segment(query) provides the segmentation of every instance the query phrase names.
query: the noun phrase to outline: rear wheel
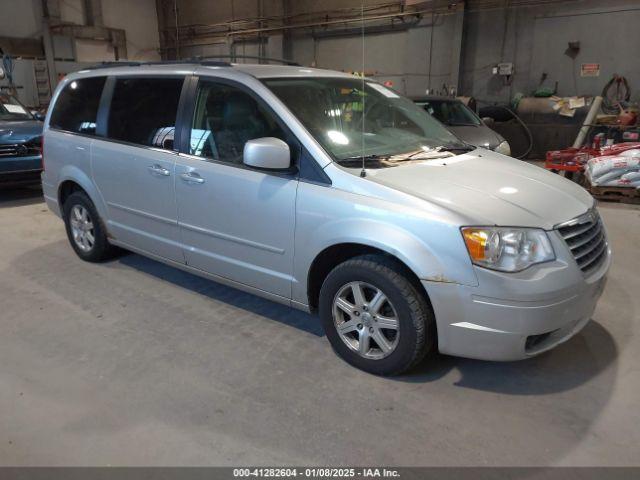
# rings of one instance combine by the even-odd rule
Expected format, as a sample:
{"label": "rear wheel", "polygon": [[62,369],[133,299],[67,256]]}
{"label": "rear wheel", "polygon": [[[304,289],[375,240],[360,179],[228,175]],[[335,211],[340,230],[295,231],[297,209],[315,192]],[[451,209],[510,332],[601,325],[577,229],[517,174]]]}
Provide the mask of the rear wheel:
{"label": "rear wheel", "polygon": [[433,313],[423,293],[419,291],[399,264],[381,255],[364,255],[347,261],[337,266],[326,278],[320,291],[319,311],[327,337],[337,354],[354,366],[374,374],[385,375],[399,374],[417,364],[435,345],[435,323]]}
{"label": "rear wheel", "polygon": [[111,258],[117,249],[109,244],[104,226],[93,203],[84,192],[76,191],[69,195],[63,204],[63,211],[67,235],[73,249],[81,259],[91,262],[98,262]]}

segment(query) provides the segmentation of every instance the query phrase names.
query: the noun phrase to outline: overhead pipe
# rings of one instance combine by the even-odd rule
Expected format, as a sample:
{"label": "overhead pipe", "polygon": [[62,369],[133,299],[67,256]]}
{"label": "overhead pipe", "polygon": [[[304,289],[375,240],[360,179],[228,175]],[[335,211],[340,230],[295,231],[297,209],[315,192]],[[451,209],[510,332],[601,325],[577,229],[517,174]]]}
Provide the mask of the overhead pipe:
{"label": "overhead pipe", "polygon": [[300,24],[285,25],[273,27],[267,27],[251,29],[247,29],[242,31],[227,32],[227,36],[242,34],[262,33],[263,32],[296,29],[345,24],[352,23],[359,23],[363,21],[367,22],[377,20],[410,16],[418,16],[431,11],[429,10],[406,13],[400,13],[370,16],[363,19],[359,18],[333,20]]}
{"label": "overhead pipe", "polygon": [[[313,22],[302,24],[284,24],[280,26],[257,28],[227,32],[228,35],[237,35],[247,33],[258,33],[269,31],[285,30],[303,28],[309,28],[317,26],[327,26],[335,24],[356,23],[363,20],[360,16],[354,16],[353,18]],[[304,12],[299,14],[284,16],[272,16],[248,19],[241,19],[217,23],[181,25],[180,29],[190,29],[224,27],[229,28],[232,23],[236,24],[257,23],[272,20],[287,20],[295,17],[316,15],[324,12]],[[442,2],[441,6],[418,10],[406,11],[400,10],[394,13],[369,16],[365,17],[364,21],[419,15],[427,13],[435,13],[447,15],[455,15],[457,11],[451,9],[451,2]],[[510,7],[541,5],[557,2],[557,0],[511,0]],[[486,10],[502,10],[506,7],[499,0],[495,0],[497,6],[492,6],[490,1],[483,5],[468,8],[469,13]],[[387,3],[371,6],[368,11],[401,6],[399,3]],[[348,8],[330,10],[333,12],[360,12],[360,9]],[[166,26],[163,30],[169,30]]]}
{"label": "overhead pipe", "polygon": [[[256,34],[268,32],[320,27],[349,24],[354,23],[359,23],[363,21],[368,22],[396,18],[402,18],[410,16],[419,16],[427,13],[431,13],[434,9],[427,9],[408,12],[399,12],[391,14],[378,15],[374,15],[363,18],[354,18],[330,20],[323,21],[266,27],[255,28],[222,32],[224,31],[209,33],[194,34],[193,36],[209,37],[228,37],[232,36]],[[448,14],[455,14],[458,12],[451,12]],[[182,29],[189,28],[193,28],[183,26]]]}
{"label": "overhead pipe", "polygon": [[[196,24],[183,25],[181,28],[214,27],[227,27],[233,24],[257,23],[261,21],[280,20],[286,21],[297,17],[312,16],[321,14],[321,16],[325,16],[329,14],[339,14],[339,12],[351,12],[355,14],[360,15],[360,8],[350,8],[335,9],[325,12],[306,12],[280,16],[261,16],[252,18],[236,19],[232,18],[232,20],[218,23]],[[389,3],[385,4],[381,4],[365,9],[367,11],[380,10],[383,8],[398,7],[398,3]],[[402,10],[399,10],[395,13],[402,13]]]}

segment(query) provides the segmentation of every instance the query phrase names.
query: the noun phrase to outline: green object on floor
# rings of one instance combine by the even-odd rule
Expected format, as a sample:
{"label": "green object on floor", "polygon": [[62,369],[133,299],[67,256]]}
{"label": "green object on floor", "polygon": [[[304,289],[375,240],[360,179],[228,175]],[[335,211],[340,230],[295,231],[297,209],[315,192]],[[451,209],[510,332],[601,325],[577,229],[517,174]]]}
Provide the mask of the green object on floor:
{"label": "green object on floor", "polygon": [[555,94],[554,90],[548,87],[541,87],[537,89],[536,89],[533,94],[534,97],[541,97],[543,98],[550,97]]}

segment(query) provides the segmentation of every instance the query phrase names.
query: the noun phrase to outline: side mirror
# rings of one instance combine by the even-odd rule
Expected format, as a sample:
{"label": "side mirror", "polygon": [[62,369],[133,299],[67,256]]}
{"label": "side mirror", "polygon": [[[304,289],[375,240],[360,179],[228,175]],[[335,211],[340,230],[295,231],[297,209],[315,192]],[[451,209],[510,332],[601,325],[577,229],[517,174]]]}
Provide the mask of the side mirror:
{"label": "side mirror", "polygon": [[35,119],[39,121],[44,121],[45,119],[45,115],[39,112],[36,112],[34,115]]}
{"label": "side mirror", "polygon": [[243,152],[243,163],[248,166],[262,169],[277,170],[288,169],[291,164],[291,156],[289,146],[283,141],[277,138],[271,137],[265,137],[246,141]]}

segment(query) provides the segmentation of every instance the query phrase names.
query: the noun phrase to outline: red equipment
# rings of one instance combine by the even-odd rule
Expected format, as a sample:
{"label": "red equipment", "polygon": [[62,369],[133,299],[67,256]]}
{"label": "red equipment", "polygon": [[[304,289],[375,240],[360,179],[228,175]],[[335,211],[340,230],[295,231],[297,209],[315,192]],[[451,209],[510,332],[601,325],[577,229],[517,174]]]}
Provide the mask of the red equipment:
{"label": "red equipment", "polygon": [[595,149],[587,147],[571,148],[555,151],[548,151],[546,155],[545,166],[546,169],[554,171],[561,171],[578,172],[583,170],[584,166],[589,159],[593,157],[600,156],[600,149]]}
{"label": "red equipment", "polygon": [[576,148],[572,147],[567,149],[547,152],[545,162],[545,168],[554,171],[560,171],[577,172],[582,171],[588,160],[594,157],[605,156],[615,156],[625,151],[632,149],[640,149],[640,142],[626,142],[600,148],[584,147]]}

